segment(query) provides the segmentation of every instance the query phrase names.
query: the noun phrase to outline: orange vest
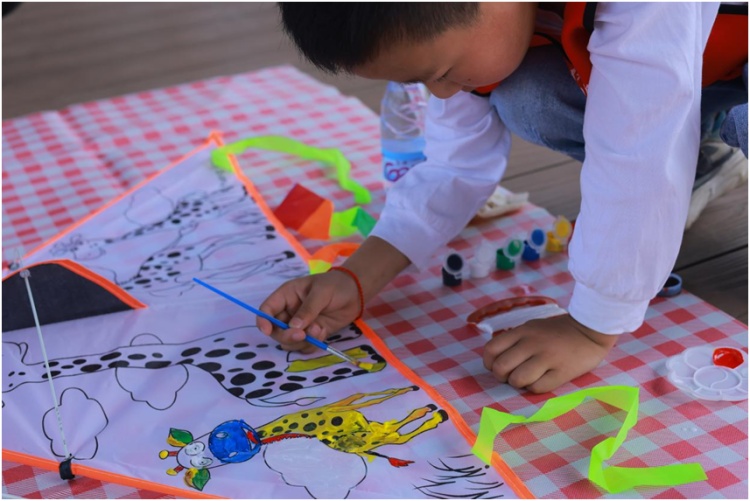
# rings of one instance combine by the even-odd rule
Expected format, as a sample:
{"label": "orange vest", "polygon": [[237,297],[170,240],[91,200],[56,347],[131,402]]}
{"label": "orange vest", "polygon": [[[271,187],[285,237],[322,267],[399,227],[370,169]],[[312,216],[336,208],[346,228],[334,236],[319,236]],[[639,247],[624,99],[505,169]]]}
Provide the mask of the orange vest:
{"label": "orange vest", "polygon": [[[722,4],[709,36],[704,54],[702,83],[704,87],[720,80],[730,80],[741,75],[742,69],[748,60],[748,4],[736,5],[728,5]],[[564,9],[562,34],[558,37],[542,33],[535,33],[529,47],[552,44],[561,45],[571,74],[582,91],[586,94],[591,73],[592,65],[587,47],[590,36],[594,29],[594,19],[597,2],[568,2]],[[500,82],[486,86],[476,88],[474,94],[487,96]]]}

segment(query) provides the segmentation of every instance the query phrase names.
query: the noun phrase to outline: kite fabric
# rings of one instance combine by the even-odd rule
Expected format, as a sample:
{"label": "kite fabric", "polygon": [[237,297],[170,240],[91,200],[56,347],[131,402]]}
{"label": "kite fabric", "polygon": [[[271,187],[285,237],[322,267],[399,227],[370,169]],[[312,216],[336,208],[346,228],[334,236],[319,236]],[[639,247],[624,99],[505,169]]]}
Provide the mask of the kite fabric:
{"label": "kite fabric", "polygon": [[[194,283],[196,277],[256,306],[285,280],[309,274],[306,251],[282,228],[275,227],[253,187],[237,174],[211,165],[213,147],[208,143],[24,258],[23,266],[68,260],[85,267],[100,285],[130,296],[147,307],[51,323],[43,326],[49,372],[33,327],[3,333],[3,450],[7,459],[56,469],[70,451],[74,473],[184,497],[193,496],[256,498],[403,498],[518,497],[508,485],[521,482],[510,472],[483,464],[470,450],[473,438],[459,415],[432,389],[402,365],[364,324],[352,325],[329,337],[330,345],[373,367],[368,372],[321,351],[306,355],[286,352],[255,327],[255,316]],[[28,296],[4,297],[18,311],[30,308]],[[43,295],[31,269],[29,282],[35,295]],[[48,378],[53,380],[57,401],[52,400]]]}

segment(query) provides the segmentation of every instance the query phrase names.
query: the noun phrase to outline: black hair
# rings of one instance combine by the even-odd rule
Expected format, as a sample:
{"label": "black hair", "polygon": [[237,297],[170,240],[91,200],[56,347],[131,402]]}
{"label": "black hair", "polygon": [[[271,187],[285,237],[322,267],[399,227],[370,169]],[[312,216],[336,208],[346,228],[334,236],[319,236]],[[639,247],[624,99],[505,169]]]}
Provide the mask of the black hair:
{"label": "black hair", "polygon": [[479,8],[477,3],[386,2],[382,3],[346,2],[337,3],[279,2],[283,30],[290,36],[304,57],[318,68],[331,73],[350,72],[359,65],[372,61],[384,47],[396,42],[420,42],[429,40],[452,28],[470,25],[478,16]]}

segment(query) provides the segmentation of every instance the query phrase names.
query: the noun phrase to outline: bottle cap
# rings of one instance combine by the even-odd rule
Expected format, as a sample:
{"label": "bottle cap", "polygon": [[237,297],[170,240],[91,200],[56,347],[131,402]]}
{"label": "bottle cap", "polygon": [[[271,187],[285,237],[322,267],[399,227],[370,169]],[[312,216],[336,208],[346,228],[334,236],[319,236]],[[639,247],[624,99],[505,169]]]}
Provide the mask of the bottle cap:
{"label": "bottle cap", "polygon": [[444,285],[449,286],[456,286],[461,284],[462,280],[462,270],[464,266],[464,260],[458,253],[452,253],[447,256],[441,271]]}
{"label": "bottle cap", "polygon": [[518,239],[511,239],[503,250],[505,256],[516,261],[521,257],[522,252],[524,248],[524,244],[522,240]]}

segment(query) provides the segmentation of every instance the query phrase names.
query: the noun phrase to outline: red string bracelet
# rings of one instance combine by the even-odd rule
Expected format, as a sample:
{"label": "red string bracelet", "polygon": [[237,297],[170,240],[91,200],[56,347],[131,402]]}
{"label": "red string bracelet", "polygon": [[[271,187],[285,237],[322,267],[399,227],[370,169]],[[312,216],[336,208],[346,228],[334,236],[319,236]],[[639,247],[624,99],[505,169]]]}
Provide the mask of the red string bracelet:
{"label": "red string bracelet", "polygon": [[329,272],[334,270],[343,272],[349,276],[353,279],[356,285],[360,302],[360,309],[358,314],[355,320],[361,319],[364,311],[364,296],[362,287],[360,282],[358,278],[355,273],[348,269],[340,266],[336,266],[329,269]]}

